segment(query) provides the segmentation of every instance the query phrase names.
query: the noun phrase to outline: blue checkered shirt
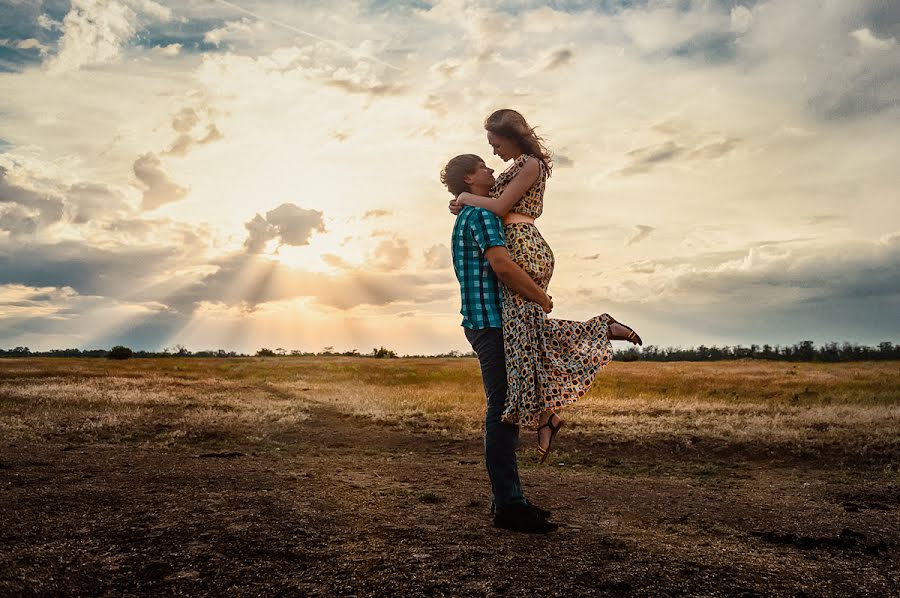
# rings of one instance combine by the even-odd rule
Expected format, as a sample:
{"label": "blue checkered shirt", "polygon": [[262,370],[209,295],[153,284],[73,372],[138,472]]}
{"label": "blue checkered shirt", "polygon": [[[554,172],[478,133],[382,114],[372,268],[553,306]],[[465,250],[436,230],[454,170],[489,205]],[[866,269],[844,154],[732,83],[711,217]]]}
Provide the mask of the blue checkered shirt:
{"label": "blue checkered shirt", "polygon": [[501,328],[502,297],[500,284],[484,254],[488,248],[496,246],[505,246],[505,239],[501,220],[489,211],[481,208],[466,206],[457,217],[453,230],[451,243],[454,269],[461,288],[461,302],[462,326],[469,329]]}

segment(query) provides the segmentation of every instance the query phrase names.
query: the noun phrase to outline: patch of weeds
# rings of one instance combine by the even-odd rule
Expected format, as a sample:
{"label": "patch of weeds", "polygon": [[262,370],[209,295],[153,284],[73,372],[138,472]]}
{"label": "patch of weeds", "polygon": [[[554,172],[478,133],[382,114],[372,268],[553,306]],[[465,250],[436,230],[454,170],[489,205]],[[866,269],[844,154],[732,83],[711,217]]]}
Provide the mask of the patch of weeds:
{"label": "patch of weeds", "polygon": [[439,495],[433,492],[426,492],[418,495],[417,494],[417,498],[420,502],[428,504],[437,504],[445,501],[445,499]]}

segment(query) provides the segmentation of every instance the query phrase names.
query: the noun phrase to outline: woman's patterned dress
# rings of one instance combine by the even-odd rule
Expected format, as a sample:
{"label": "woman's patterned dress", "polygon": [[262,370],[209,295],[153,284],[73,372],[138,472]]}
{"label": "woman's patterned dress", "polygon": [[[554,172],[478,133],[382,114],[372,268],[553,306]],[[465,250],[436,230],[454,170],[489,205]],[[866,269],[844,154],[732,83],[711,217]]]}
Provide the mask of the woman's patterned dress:
{"label": "woman's patterned dress", "polygon": [[[503,333],[508,383],[508,395],[502,420],[529,429],[536,429],[541,411],[569,405],[585,394],[598,373],[612,358],[612,346],[608,336],[608,316],[603,314],[584,322],[548,318],[540,306],[503,287]],[[554,256],[549,246],[532,223],[511,223],[504,226],[508,250],[513,260],[528,273],[537,284],[546,290],[554,269]],[[547,171],[541,163],[541,176],[510,210],[536,219],[541,215]],[[529,159],[538,159],[529,155],[522,155],[498,177],[490,195],[496,199]]]}

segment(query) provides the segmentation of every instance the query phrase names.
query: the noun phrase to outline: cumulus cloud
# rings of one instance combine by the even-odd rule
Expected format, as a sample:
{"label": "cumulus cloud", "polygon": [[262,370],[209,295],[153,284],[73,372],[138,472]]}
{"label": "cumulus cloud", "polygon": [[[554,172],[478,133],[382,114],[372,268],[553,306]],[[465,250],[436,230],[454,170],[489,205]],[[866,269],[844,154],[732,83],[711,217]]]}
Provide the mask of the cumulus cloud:
{"label": "cumulus cloud", "polygon": [[326,232],[322,211],[304,209],[292,203],[285,203],[272,210],[267,212],[265,217],[258,214],[244,225],[249,234],[244,244],[247,254],[256,254],[261,252],[270,240],[278,239],[280,244],[295,246],[308,245],[313,232]]}
{"label": "cumulus cloud", "polygon": [[249,19],[243,19],[239,21],[232,21],[228,22],[223,26],[206,32],[203,38],[204,42],[217,46],[221,45],[223,41],[262,31],[265,24],[261,21],[253,21]]}
{"label": "cumulus cloud", "polygon": [[881,39],[877,37],[867,28],[861,28],[854,31],[850,34],[864,49],[877,50],[887,50],[893,47],[897,41],[893,38]]}
{"label": "cumulus cloud", "polygon": [[205,126],[205,133],[194,133],[201,121],[201,117],[194,108],[185,107],[174,115],[171,127],[179,134],[170,147],[164,154],[168,155],[185,156],[194,146],[207,144],[224,138],[214,122],[208,122]]}
{"label": "cumulus cloud", "polygon": [[733,32],[740,34],[746,33],[752,25],[753,17],[751,10],[745,6],[737,5],[732,8],[730,15],[730,27]]}
{"label": "cumulus cloud", "polygon": [[183,47],[181,43],[172,43],[164,46],[160,45],[154,46],[153,49],[154,52],[162,56],[169,57],[175,57],[179,55]]}
{"label": "cumulus cloud", "polygon": [[6,167],[0,165],[0,229],[9,233],[13,236],[34,235],[38,230],[56,223],[62,219],[64,214],[64,203],[62,198],[50,193],[43,193],[28,187],[22,182],[12,180],[10,172]]}
{"label": "cumulus cloud", "polygon": [[44,29],[51,30],[61,30],[63,26],[62,22],[53,19],[46,14],[41,13],[38,17],[37,22],[40,27]]}
{"label": "cumulus cloud", "polygon": [[[59,42],[59,52],[47,61],[48,71],[54,74],[78,69],[86,65],[108,62],[117,59],[120,55],[124,44],[136,33],[139,17],[164,21],[171,17],[170,9],[150,0],[101,1],[97,0],[73,0],[69,11],[62,23],[62,37]],[[44,25],[52,27],[52,21],[46,20]]]}
{"label": "cumulus cloud", "polygon": [[408,263],[411,255],[408,243],[405,239],[394,237],[389,239],[385,239],[379,242],[372,251],[369,259],[367,263],[373,268],[384,271],[393,271],[401,269]]}
{"label": "cumulus cloud", "polygon": [[76,224],[82,224],[96,220],[104,220],[119,216],[131,210],[123,196],[106,185],[93,183],[77,183],[69,188],[66,198],[71,214],[71,223]]}
{"label": "cumulus cloud", "polygon": [[154,153],[146,153],[138,158],[133,165],[133,172],[143,188],[142,209],[146,211],[153,210],[163,205],[180,200],[186,196],[188,190],[172,181],[162,168],[161,161]]}

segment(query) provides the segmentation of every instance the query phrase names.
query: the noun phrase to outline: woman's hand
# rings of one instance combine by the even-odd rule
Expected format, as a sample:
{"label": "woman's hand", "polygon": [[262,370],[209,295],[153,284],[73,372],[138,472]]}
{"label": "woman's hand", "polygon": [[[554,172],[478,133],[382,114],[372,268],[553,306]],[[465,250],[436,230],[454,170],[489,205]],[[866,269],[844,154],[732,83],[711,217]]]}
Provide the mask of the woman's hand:
{"label": "woman's hand", "polygon": [[449,202],[448,210],[455,216],[459,214],[464,206],[460,204],[454,199]]}
{"label": "woman's hand", "polygon": [[456,201],[460,206],[473,205],[467,201],[472,197],[476,197],[474,195],[468,192],[462,192],[457,196]]}
{"label": "woman's hand", "polygon": [[552,297],[548,295],[545,295],[545,299],[539,304],[544,312],[547,314],[551,313],[553,308],[553,304]]}

